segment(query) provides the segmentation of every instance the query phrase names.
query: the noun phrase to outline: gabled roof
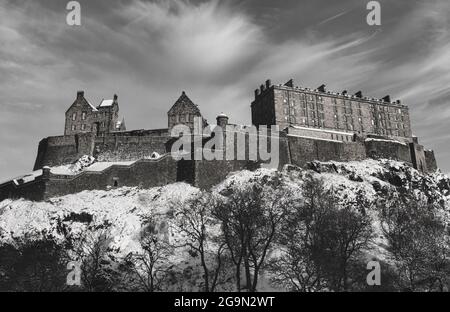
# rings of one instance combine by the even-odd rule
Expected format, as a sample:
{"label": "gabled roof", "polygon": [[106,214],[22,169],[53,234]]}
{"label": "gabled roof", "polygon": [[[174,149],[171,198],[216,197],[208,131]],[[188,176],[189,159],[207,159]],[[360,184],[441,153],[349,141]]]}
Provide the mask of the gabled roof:
{"label": "gabled roof", "polygon": [[98,111],[96,107],[94,107],[86,98],[85,100],[92,109],[92,111],[96,112],[97,111]]}
{"label": "gabled roof", "polygon": [[100,107],[109,107],[113,105],[114,101],[115,100],[111,99],[107,100],[103,99],[99,106]]}
{"label": "gabled roof", "polygon": [[173,114],[176,110],[181,109],[181,110],[189,108],[199,115],[201,115],[200,111],[197,105],[193,103],[191,99],[187,96],[185,92],[183,91],[181,95],[175,103],[168,112],[168,114]]}
{"label": "gabled roof", "polygon": [[66,110],[66,114],[73,106],[81,102],[83,104],[90,107],[89,108],[94,112],[96,112],[99,110],[89,102],[84,96],[84,92],[82,91],[78,91],[76,100],[74,101],[70,107]]}

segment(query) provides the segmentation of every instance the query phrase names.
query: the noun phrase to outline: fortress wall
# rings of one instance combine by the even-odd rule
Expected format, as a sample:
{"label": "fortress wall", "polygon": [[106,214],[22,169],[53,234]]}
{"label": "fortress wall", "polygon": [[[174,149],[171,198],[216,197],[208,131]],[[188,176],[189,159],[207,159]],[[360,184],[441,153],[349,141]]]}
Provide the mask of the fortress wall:
{"label": "fortress wall", "polygon": [[84,190],[105,190],[113,186],[116,180],[119,187],[126,186],[140,186],[146,188],[161,186],[176,182],[177,178],[177,170],[176,161],[169,157],[164,157],[159,160],[141,160],[130,166],[114,165],[110,167],[102,172],[91,172],[87,171],[77,176],[65,176],[51,175],[46,189],[45,198],[80,192]]}
{"label": "fortress wall", "polygon": [[302,167],[307,163],[318,158],[317,148],[315,142],[316,141],[312,139],[290,136],[288,138],[289,142],[289,146],[292,164]]}
{"label": "fortress wall", "polygon": [[194,167],[195,181],[194,185],[202,189],[207,189],[221,182],[226,178],[229,173],[241,170],[247,169],[249,165],[249,161],[243,160],[236,160],[228,161],[224,160],[212,161],[203,160],[201,161],[195,161]]}
{"label": "fortress wall", "polygon": [[415,168],[423,172],[428,172],[426,158],[424,148],[422,145],[415,143],[410,143],[409,145],[410,149],[410,153],[413,166]]}
{"label": "fortress wall", "polygon": [[46,187],[45,181],[40,178],[36,178],[36,180],[32,182],[21,185],[15,185],[13,181],[11,181],[0,186],[0,201],[10,198],[11,199],[23,198],[35,201],[39,201],[44,199],[44,195]]}
{"label": "fortress wall", "polygon": [[93,149],[93,141],[94,137],[90,133],[82,134],[67,136],[48,137],[39,143],[38,152],[34,166],[34,170],[40,169],[44,166],[57,166],[74,162],[84,155],[92,155]]}
{"label": "fortress wall", "polygon": [[97,140],[95,148],[94,155],[99,161],[120,161],[137,160],[150,157],[154,151],[161,155],[166,153],[166,144],[169,137],[163,136],[138,136],[136,137],[109,137],[104,140]]}
{"label": "fortress wall", "polygon": [[298,166],[303,166],[308,162],[316,160],[323,161],[342,161],[361,160],[366,158],[366,152],[364,144],[357,142],[342,142],[334,141],[318,140],[311,138],[289,136],[289,143],[291,159],[291,163]]}
{"label": "fortress wall", "polygon": [[433,172],[437,170],[437,164],[435,156],[434,151],[430,150],[426,150],[424,151],[425,155],[425,159],[428,173],[429,172]]}
{"label": "fortress wall", "polygon": [[362,160],[367,158],[366,149],[364,143],[360,142],[349,142],[344,144],[340,147],[342,148],[341,153],[342,161],[349,161]]}
{"label": "fortress wall", "polygon": [[366,141],[365,143],[367,156],[373,158],[382,158],[393,159],[406,162],[412,164],[411,154],[410,149],[408,145],[395,142],[383,141],[379,141],[373,140],[371,141]]}
{"label": "fortress wall", "polygon": [[335,160],[343,158],[341,157],[343,149],[343,143],[331,141],[317,140],[314,142],[316,146],[315,148],[317,153],[317,160],[322,161],[328,161]]}

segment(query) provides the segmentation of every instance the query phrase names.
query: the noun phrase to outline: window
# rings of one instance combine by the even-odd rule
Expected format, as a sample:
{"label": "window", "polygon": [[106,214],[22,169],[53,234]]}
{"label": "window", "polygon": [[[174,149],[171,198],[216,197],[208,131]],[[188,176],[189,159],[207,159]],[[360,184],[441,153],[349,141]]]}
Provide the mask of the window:
{"label": "window", "polygon": [[77,116],[77,113],[76,112],[72,114],[72,120],[75,121]]}
{"label": "window", "polygon": [[82,120],[86,120],[86,117],[87,113],[86,112],[82,112]]}
{"label": "window", "polygon": [[105,127],[105,122],[102,122],[101,125],[101,127]]}
{"label": "window", "polygon": [[86,130],[86,125],[84,124],[81,125],[81,130],[84,130],[82,131]]}
{"label": "window", "polygon": [[76,129],[76,125],[72,125],[71,128],[72,131],[75,131]]}

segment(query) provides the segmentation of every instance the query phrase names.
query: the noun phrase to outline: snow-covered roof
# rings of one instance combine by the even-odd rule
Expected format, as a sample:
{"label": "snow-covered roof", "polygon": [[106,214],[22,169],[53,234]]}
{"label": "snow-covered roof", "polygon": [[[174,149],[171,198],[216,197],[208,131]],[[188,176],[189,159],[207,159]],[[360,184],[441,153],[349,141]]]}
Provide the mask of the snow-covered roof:
{"label": "snow-covered roof", "polygon": [[110,100],[105,100],[103,99],[99,106],[100,107],[108,107],[113,105],[114,101],[115,100],[109,99]]}
{"label": "snow-covered roof", "polygon": [[343,142],[339,140],[329,139],[322,138],[316,137],[306,136],[302,135],[288,134],[288,136],[292,137],[296,137],[309,139],[323,141],[332,142],[336,142],[341,143]]}
{"label": "snow-covered roof", "polygon": [[88,105],[89,105],[93,112],[94,110],[94,112],[98,111],[96,107],[91,104],[88,100],[84,98],[84,99]]}
{"label": "snow-covered roof", "polygon": [[26,183],[33,181],[38,177],[42,175],[42,169],[38,169],[40,170],[33,171],[32,173],[20,176],[14,178],[1,181],[0,180],[0,185],[3,184],[7,183],[11,181],[12,181],[17,185],[22,184],[19,182]]}
{"label": "snow-covered roof", "polygon": [[407,145],[406,143],[398,141],[398,140],[379,139],[375,138],[369,138],[365,139],[366,142],[370,142],[373,141],[378,142],[382,142],[395,143],[403,145]]}
{"label": "snow-covered roof", "polygon": [[329,133],[342,135],[353,136],[353,133],[338,131],[333,130],[323,129],[314,128],[297,126],[291,125],[290,127],[294,128],[295,129],[312,131],[323,132]]}

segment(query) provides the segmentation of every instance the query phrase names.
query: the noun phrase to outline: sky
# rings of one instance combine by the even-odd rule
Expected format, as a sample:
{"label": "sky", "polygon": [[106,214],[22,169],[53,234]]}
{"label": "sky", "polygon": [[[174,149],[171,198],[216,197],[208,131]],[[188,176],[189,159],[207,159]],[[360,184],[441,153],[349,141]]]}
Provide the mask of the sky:
{"label": "sky", "polygon": [[424,146],[435,151],[439,167],[445,172],[450,172],[450,125],[450,4],[448,0],[381,0],[381,26],[369,26],[366,21],[368,0],[289,0],[199,1],[173,0],[155,1],[133,0],[81,0],[81,26],[69,26],[66,22],[68,0],[0,0],[0,179],[30,172],[33,166],[39,141],[45,137],[64,134],[64,112],[74,102],[77,90],[84,90],[86,98],[95,105],[117,93],[119,97],[120,115],[125,117],[128,130],[167,127],[167,112],[183,91],[199,106],[203,115],[212,123],[220,112],[226,113],[232,123],[251,124],[250,105],[256,88],[268,78],[278,85],[292,78],[298,86],[314,88],[326,83],[328,90],[355,92],[362,89],[364,95],[378,98],[390,94],[393,100],[399,99],[410,108],[413,132]]}

